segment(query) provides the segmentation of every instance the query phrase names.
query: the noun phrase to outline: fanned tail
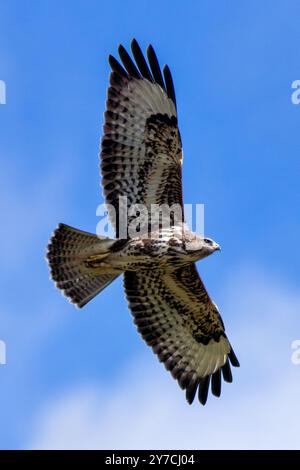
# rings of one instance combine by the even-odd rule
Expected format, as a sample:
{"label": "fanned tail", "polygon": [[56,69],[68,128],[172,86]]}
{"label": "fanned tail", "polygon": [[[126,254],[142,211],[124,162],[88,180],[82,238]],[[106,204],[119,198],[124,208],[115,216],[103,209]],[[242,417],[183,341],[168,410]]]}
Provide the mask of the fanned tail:
{"label": "fanned tail", "polygon": [[88,259],[96,254],[98,259],[104,260],[110,255],[110,249],[115,241],[107,237],[99,237],[90,233],[79,230],[64,224],[59,224],[52,236],[48,245],[47,258],[52,278],[57,286],[72,303],[81,308],[99,293],[122,273],[99,267],[95,268],[89,266]]}

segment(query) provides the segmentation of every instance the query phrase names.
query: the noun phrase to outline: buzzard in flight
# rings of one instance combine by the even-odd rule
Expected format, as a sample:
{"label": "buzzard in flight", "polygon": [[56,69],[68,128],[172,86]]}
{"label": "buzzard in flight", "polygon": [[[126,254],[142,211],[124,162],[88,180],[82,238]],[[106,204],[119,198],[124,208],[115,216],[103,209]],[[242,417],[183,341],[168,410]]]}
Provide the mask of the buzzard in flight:
{"label": "buzzard in flight", "polygon": [[[206,403],[209,387],[215,396],[221,396],[221,376],[227,383],[232,381],[230,364],[238,368],[239,364],[227,337],[223,322],[216,306],[209,296],[194,263],[220,249],[214,241],[197,235],[188,229],[184,221],[182,191],[182,146],[177,121],[176,101],[172,77],[167,65],[161,71],[155,52],[151,45],[147,49],[147,62],[137,42],[133,40],[131,44],[134,61],[122,45],[118,46],[122,66],[113,56],[109,57],[111,72],[105,112],[104,134],[101,144],[101,161],[102,183],[109,215],[116,233],[116,239],[94,235],[60,223],[49,242],[47,256],[52,278],[71,302],[81,308],[120,275],[124,273],[124,288],[135,323],[140,334],[186,393],[187,402],[192,403],[196,394],[202,404]],[[129,229],[138,217],[130,212],[132,207],[151,213],[152,207],[177,206],[182,210],[178,218],[169,212],[169,226],[162,229],[164,217],[159,218],[156,228],[149,233],[148,229],[153,219],[139,217],[139,228],[132,234]],[[128,215],[128,219],[122,219],[124,212]]]}

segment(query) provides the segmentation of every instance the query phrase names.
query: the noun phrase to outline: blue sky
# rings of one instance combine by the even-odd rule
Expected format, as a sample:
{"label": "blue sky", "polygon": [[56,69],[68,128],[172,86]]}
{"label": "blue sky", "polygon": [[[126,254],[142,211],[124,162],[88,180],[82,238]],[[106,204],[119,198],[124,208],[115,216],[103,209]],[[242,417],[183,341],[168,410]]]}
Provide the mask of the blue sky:
{"label": "blue sky", "polygon": [[[292,82],[300,78],[299,53],[299,26],[300,4],[297,0],[209,1],[63,1],[34,1],[29,4],[14,0],[0,1],[0,80],[6,81],[7,103],[0,106],[1,270],[0,337],[7,345],[7,365],[0,365],[0,448],[91,447],[121,448],[128,447],[210,447],[299,447],[295,434],[300,417],[299,395],[300,367],[291,363],[291,341],[300,338],[299,177],[299,143],[300,107],[291,103]],[[188,408],[183,394],[136,333],[118,280],[80,312],[68,304],[49,280],[44,255],[49,236],[59,221],[94,232],[97,223],[96,208],[102,201],[98,171],[98,151],[109,70],[107,55],[116,52],[119,42],[128,47],[132,37],[136,37],[144,49],[150,41],[155,47],[161,64],[168,63],[174,78],[184,150],[184,197],[186,203],[205,203],[205,234],[222,244],[222,252],[200,263],[198,267],[209,291],[221,310],[228,334],[243,366],[234,372],[234,383],[225,387],[221,399],[210,399],[205,409],[197,405]],[[160,433],[152,425],[159,422]]]}

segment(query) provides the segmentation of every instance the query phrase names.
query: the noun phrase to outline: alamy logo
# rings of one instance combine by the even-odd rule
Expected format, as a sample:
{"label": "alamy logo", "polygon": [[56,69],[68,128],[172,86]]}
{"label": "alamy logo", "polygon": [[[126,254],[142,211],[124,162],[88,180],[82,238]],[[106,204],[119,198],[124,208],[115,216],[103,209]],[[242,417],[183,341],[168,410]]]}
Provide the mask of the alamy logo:
{"label": "alamy logo", "polygon": [[6,85],[4,81],[2,80],[0,80],[0,104],[6,104]]}
{"label": "alamy logo", "polygon": [[5,365],[6,363],[6,345],[4,341],[0,340],[0,365]]}
{"label": "alamy logo", "polygon": [[294,350],[291,356],[291,360],[294,365],[300,365],[300,341],[299,339],[292,341],[291,348]]}
{"label": "alamy logo", "polygon": [[[110,237],[114,236],[109,218],[113,226],[118,227],[118,239],[134,238],[147,234],[149,238],[157,238],[159,234],[168,233],[171,227],[176,226],[176,228],[189,226],[197,233],[204,236],[204,204],[184,204],[183,207],[178,202],[171,205],[165,204],[151,204],[149,207],[143,204],[130,204],[126,195],[118,197],[118,206],[116,211],[116,207],[110,204],[101,204],[97,207],[96,214],[101,218],[96,227],[96,234],[100,236],[106,235]],[[177,236],[181,236],[178,231]]]}
{"label": "alamy logo", "polygon": [[292,82],[291,88],[295,90],[292,94],[291,96],[291,100],[293,104],[297,105],[300,104],[300,80],[296,80]]}

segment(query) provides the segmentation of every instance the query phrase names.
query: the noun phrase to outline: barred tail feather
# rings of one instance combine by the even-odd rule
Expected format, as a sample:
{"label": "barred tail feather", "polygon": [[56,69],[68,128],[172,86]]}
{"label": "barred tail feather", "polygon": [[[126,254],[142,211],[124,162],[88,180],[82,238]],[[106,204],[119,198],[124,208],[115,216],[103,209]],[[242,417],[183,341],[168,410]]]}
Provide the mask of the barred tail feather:
{"label": "barred tail feather", "polygon": [[109,271],[105,268],[97,268],[96,270],[88,266],[86,262],[89,257],[95,255],[103,255],[103,260],[109,255],[111,246],[115,242],[107,237],[99,237],[90,233],[79,230],[64,224],[59,224],[52,236],[48,245],[47,258],[52,278],[56,285],[72,303],[81,308],[92,299],[113,281],[122,272],[115,272]]}

